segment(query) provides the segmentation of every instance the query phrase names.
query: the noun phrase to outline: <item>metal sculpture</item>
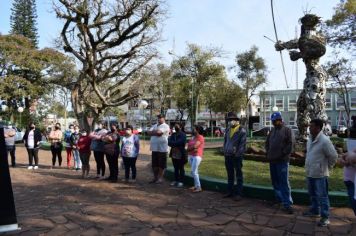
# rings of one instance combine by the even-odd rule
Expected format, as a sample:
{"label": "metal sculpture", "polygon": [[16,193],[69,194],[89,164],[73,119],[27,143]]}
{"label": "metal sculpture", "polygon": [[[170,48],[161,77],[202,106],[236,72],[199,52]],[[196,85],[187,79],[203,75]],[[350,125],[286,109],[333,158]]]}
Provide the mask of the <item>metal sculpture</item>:
{"label": "metal sculpture", "polygon": [[[297,123],[299,131],[299,139],[306,139],[308,125],[311,119],[319,118],[324,121],[324,124],[327,124],[328,118],[325,109],[325,105],[326,83],[327,75],[324,69],[319,64],[319,60],[326,52],[326,38],[315,29],[320,23],[320,17],[313,14],[306,14],[300,19],[301,25],[301,31],[300,38],[285,42],[277,41],[275,47],[277,51],[281,51],[285,49],[300,49],[298,50],[293,50],[289,51],[290,57],[292,61],[302,59],[306,67],[306,77],[303,84],[303,89],[298,98],[297,105]],[[330,131],[329,125],[324,128],[325,133]]]}

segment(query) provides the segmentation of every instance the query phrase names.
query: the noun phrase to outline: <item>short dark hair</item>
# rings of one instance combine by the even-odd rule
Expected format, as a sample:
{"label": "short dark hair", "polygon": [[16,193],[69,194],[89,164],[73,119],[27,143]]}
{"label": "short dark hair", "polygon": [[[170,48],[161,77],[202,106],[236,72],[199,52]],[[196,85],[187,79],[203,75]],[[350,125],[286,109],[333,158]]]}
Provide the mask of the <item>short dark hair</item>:
{"label": "short dark hair", "polygon": [[194,129],[196,129],[198,133],[198,134],[202,135],[204,131],[203,127],[199,125],[194,125]]}
{"label": "short dark hair", "polygon": [[127,125],[125,129],[131,129],[133,132],[133,126],[131,125]]}
{"label": "short dark hair", "polygon": [[314,119],[309,122],[312,123],[316,126],[320,128],[320,130],[322,130],[324,125],[324,122],[320,119]]}

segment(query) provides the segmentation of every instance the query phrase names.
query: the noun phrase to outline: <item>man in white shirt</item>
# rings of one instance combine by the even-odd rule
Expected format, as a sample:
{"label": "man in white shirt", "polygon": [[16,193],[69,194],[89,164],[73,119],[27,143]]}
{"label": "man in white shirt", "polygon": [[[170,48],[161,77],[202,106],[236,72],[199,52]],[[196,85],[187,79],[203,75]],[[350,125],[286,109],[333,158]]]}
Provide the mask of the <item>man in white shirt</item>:
{"label": "man in white shirt", "polygon": [[154,175],[154,179],[149,183],[162,183],[163,179],[164,172],[167,167],[167,156],[169,148],[168,145],[168,138],[170,131],[169,126],[165,123],[165,119],[164,115],[158,115],[158,123],[151,128],[147,134],[151,136],[150,143],[150,149],[152,153],[152,167]]}

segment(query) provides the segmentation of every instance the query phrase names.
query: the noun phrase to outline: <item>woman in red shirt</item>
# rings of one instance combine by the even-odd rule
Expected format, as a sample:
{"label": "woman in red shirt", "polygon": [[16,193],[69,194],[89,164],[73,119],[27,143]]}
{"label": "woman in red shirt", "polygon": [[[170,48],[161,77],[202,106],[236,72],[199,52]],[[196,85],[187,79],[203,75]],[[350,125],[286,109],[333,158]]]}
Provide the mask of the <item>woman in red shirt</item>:
{"label": "woman in red shirt", "polygon": [[203,129],[201,126],[195,125],[193,128],[192,136],[193,135],[192,139],[188,142],[188,159],[189,163],[191,166],[191,173],[194,179],[194,187],[190,188],[195,193],[203,191],[202,190],[199,178],[198,168],[202,159],[205,142],[203,135],[202,137]]}

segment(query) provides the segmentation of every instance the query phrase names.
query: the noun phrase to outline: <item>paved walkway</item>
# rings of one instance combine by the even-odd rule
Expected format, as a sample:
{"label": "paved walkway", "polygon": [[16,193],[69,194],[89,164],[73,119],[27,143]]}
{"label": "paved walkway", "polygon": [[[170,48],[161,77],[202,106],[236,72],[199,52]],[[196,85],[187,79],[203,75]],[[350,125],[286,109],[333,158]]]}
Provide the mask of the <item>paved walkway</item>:
{"label": "paved walkway", "polygon": [[[296,211],[294,215],[286,215],[276,207],[272,207],[269,203],[253,199],[244,199],[239,202],[223,199],[221,193],[206,191],[195,195],[186,189],[178,189],[170,187],[168,181],[160,185],[146,184],[151,176],[148,155],[142,155],[138,163],[138,181],[134,184],[126,184],[121,181],[113,184],[91,178],[82,180],[78,172],[66,169],[49,169],[51,159],[49,151],[40,151],[40,170],[26,170],[27,156],[23,147],[17,148],[18,168],[11,168],[11,172],[19,225],[23,230],[6,235],[119,235],[212,235],[339,235],[356,235],[356,222],[350,209],[342,208],[332,208],[331,213],[331,225],[327,228],[320,228],[316,226],[316,219],[302,217],[301,212],[306,210],[306,206],[296,206]],[[143,150],[147,154],[147,144]],[[91,166],[96,166],[92,159]],[[122,170],[120,175],[122,179]]]}

